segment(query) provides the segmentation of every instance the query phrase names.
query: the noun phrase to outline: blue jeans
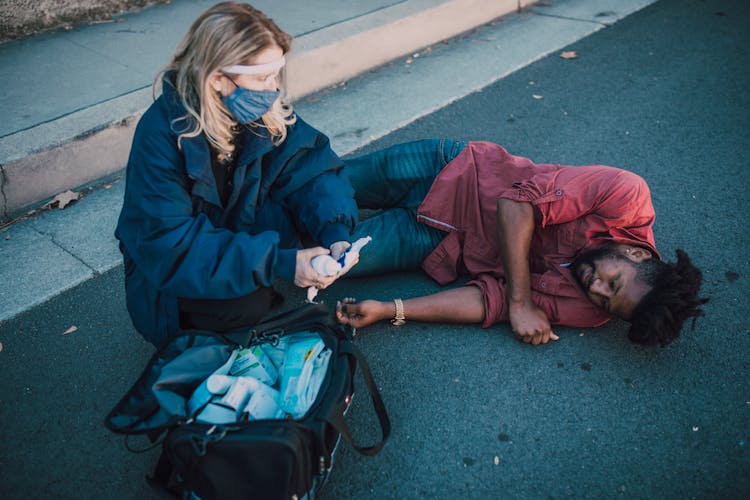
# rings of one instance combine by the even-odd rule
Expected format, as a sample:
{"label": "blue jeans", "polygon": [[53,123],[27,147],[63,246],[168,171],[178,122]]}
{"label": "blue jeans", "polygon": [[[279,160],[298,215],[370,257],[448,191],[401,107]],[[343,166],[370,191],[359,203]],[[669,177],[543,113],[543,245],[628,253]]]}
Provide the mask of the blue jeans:
{"label": "blue jeans", "polygon": [[356,228],[352,241],[368,235],[373,239],[363,250],[360,261],[347,275],[351,277],[370,275],[383,272],[418,269],[422,261],[440,242],[446,233],[417,222],[416,216],[417,208],[425,197],[438,173],[461,152],[467,143],[442,139],[428,139],[397,145],[345,161],[345,171],[349,177],[355,190],[355,198],[360,209],[379,210],[374,215],[360,222]]}

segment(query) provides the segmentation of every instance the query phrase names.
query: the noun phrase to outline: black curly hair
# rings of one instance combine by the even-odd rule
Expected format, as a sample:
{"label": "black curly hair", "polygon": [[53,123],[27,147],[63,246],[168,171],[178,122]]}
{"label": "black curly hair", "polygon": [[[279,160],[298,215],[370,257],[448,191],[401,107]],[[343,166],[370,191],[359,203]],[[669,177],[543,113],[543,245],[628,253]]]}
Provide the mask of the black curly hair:
{"label": "black curly hair", "polygon": [[638,264],[638,277],[653,288],[641,299],[635,308],[630,319],[631,327],[627,337],[634,343],[651,346],[659,345],[663,347],[678,337],[685,320],[693,318],[692,326],[694,330],[696,318],[705,314],[700,306],[707,302],[709,298],[697,298],[702,282],[702,272],[692,264],[686,252],[677,249],[677,263],[667,263],[653,258]]}

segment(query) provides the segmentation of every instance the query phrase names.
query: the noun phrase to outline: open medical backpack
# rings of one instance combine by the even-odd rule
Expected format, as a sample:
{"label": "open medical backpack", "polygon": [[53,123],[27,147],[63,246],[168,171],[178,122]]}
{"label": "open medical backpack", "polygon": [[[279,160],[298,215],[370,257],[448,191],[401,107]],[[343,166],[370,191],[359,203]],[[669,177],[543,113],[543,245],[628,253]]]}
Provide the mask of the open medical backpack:
{"label": "open medical backpack", "polygon": [[[174,338],[154,355],[138,380],[105,419],[105,425],[115,433],[130,435],[144,434],[157,446],[161,442],[162,452],[152,477],[146,477],[149,484],[158,491],[174,497],[206,500],[215,499],[292,499],[313,498],[330,473],[341,436],[363,455],[375,455],[381,450],[390,432],[390,421],[366,361],[352,341],[351,330],[336,323],[323,304],[308,304],[296,310],[277,315],[246,331],[221,334],[205,331],[188,331]],[[320,386],[313,388],[315,396],[303,414],[270,419],[244,420],[223,424],[201,423],[198,411],[189,412],[189,407],[196,390],[243,349],[268,349],[275,345],[317,338],[323,340],[315,354],[326,354],[327,367],[321,368]],[[373,446],[363,447],[354,444],[344,416],[354,392],[353,379],[358,364],[372,401],[382,432],[382,440]],[[199,409],[205,411],[206,403]]]}

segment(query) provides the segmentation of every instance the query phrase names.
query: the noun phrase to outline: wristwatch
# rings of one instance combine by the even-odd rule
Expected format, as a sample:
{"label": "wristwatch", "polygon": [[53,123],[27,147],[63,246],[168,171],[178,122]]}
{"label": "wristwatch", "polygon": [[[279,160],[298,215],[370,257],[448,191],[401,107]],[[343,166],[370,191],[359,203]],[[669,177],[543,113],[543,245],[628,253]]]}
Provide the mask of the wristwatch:
{"label": "wristwatch", "polygon": [[390,322],[395,326],[400,326],[406,324],[404,313],[403,301],[399,298],[395,298],[397,299],[393,299],[395,306],[395,314],[394,319]]}

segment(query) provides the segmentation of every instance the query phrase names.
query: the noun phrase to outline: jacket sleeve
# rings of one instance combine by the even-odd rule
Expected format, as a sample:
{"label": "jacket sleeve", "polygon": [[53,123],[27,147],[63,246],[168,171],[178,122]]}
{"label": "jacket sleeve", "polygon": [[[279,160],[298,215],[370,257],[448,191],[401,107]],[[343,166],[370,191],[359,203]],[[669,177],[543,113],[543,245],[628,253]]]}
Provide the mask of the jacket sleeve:
{"label": "jacket sleeve", "polygon": [[332,150],[327,137],[298,118],[298,122],[291,131],[284,148],[294,150],[279,158],[285,158],[286,163],[283,174],[278,181],[279,188],[275,192],[276,198],[281,198],[300,224],[314,240],[326,248],[336,241],[349,241],[357,221],[357,206],[354,200],[354,190],[343,169],[343,163]]}
{"label": "jacket sleeve", "polygon": [[[598,308],[581,294],[550,294],[541,292],[533,288],[531,292],[532,301],[545,312],[551,324],[578,327],[595,327],[606,323],[611,317],[604,311]],[[497,323],[509,321],[509,314],[507,304],[506,287],[503,279],[486,274],[482,274],[466,284],[476,286],[482,291],[485,311],[485,318],[482,324],[482,328],[487,328]],[[537,282],[541,279],[539,275],[532,274],[532,281]]]}
{"label": "jacket sleeve", "polygon": [[191,298],[230,298],[245,295],[262,286],[268,286],[278,277],[293,279],[296,253],[294,249],[283,250],[278,247],[279,237],[275,231],[267,231],[254,235],[215,227],[203,213],[194,216],[190,192],[190,180],[184,172],[182,155],[177,148],[176,139],[167,126],[158,127],[143,118],[136,131],[127,170],[126,194],[116,234],[139,269],[156,288],[176,296]]}
{"label": "jacket sleeve", "polygon": [[349,241],[356,221],[357,211],[353,196],[354,192],[343,171],[324,173],[313,179],[305,186],[291,195],[288,200],[290,206],[297,215],[300,223],[316,241],[326,248],[338,241]]}

